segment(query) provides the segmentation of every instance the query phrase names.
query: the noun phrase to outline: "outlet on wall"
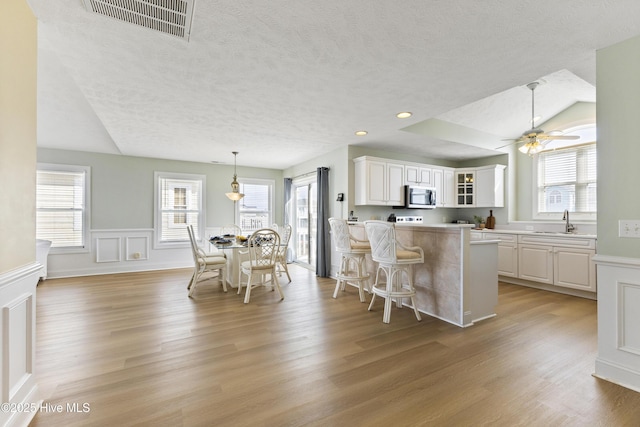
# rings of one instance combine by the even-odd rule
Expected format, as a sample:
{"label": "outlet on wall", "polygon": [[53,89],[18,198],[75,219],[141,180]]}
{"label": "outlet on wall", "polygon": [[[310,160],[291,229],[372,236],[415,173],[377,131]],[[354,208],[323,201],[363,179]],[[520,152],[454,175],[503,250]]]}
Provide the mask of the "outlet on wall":
{"label": "outlet on wall", "polygon": [[619,237],[632,238],[640,238],[640,220],[619,220]]}

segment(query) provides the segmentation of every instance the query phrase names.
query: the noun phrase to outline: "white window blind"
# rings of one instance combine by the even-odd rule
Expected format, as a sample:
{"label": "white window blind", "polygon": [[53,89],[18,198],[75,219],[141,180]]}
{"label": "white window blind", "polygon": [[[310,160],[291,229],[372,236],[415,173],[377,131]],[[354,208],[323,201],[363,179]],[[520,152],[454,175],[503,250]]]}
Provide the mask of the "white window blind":
{"label": "white window blind", "polygon": [[64,167],[57,165],[52,169],[47,169],[39,165],[36,178],[36,235],[38,239],[50,240],[53,248],[81,248],[85,247],[86,215],[86,184],[88,172],[87,168],[69,167],[77,170],[58,170]]}
{"label": "white window blind", "polygon": [[241,181],[240,182],[240,192],[246,195],[239,201],[239,224],[244,233],[248,234],[261,228],[268,228],[272,223],[272,200],[273,182]]}
{"label": "white window blind", "polygon": [[189,239],[185,228],[189,225],[193,225],[196,236],[200,236],[200,225],[202,216],[203,196],[203,179],[196,176],[192,179],[181,176],[173,176],[169,174],[157,174],[158,195],[157,220],[158,226],[156,231],[158,234],[157,239],[159,243],[185,242]]}
{"label": "white window blind", "polygon": [[553,213],[562,212],[566,209],[572,212],[595,213],[597,209],[596,191],[597,187],[596,152],[596,143],[542,152],[538,155],[538,213]]}

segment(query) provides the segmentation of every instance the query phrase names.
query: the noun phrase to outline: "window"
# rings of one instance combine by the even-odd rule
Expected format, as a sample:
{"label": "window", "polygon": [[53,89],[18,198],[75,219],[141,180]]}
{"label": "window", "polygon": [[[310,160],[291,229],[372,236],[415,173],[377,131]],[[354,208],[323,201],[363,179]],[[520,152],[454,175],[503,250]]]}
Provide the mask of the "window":
{"label": "window", "polygon": [[261,228],[267,228],[271,226],[273,217],[272,207],[273,205],[273,196],[274,180],[245,179],[239,179],[240,188],[240,192],[246,195],[238,202],[238,222],[244,234],[249,234]]}
{"label": "window", "polygon": [[537,157],[537,195],[538,217],[554,217],[566,210],[580,214],[577,218],[586,219],[594,219],[597,211],[596,195],[597,183],[596,160],[596,143],[590,143],[577,146],[543,151]]}
{"label": "window", "polygon": [[52,252],[62,252],[84,250],[87,245],[88,237],[88,193],[90,173],[89,167],[68,165],[38,164],[36,174],[36,238],[52,241]]}
{"label": "window", "polygon": [[201,237],[201,233],[204,228],[204,205],[205,179],[203,175],[182,174],[155,172],[155,179],[156,186],[155,193],[155,245],[164,247],[173,246],[182,246],[188,239],[186,227],[192,224],[196,236]]}

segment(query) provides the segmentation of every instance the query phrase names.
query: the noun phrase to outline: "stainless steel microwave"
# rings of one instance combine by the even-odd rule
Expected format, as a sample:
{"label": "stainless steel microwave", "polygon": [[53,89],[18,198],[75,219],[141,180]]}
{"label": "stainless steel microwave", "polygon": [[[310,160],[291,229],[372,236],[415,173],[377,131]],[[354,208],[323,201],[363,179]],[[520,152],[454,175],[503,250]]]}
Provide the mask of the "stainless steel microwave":
{"label": "stainless steel microwave", "polygon": [[405,208],[434,209],[436,206],[436,188],[405,185]]}

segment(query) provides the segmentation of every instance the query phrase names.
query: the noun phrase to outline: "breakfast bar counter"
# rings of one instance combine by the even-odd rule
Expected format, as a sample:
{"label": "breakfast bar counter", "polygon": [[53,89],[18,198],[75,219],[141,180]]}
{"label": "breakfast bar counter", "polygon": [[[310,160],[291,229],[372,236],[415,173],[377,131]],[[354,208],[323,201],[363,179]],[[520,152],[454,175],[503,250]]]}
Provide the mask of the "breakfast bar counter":
{"label": "breakfast bar counter", "polygon": [[[401,244],[407,246],[420,246],[424,252],[424,264],[415,265],[413,269],[418,311],[462,327],[472,326],[475,322],[494,316],[497,303],[498,284],[497,259],[498,250],[497,246],[498,240],[471,240],[470,231],[474,225],[462,224],[416,224],[406,225],[398,223],[396,227],[396,235]],[[367,239],[363,222],[350,224],[351,232],[356,238]],[[366,264],[372,281],[375,280],[376,266],[369,256]]]}

